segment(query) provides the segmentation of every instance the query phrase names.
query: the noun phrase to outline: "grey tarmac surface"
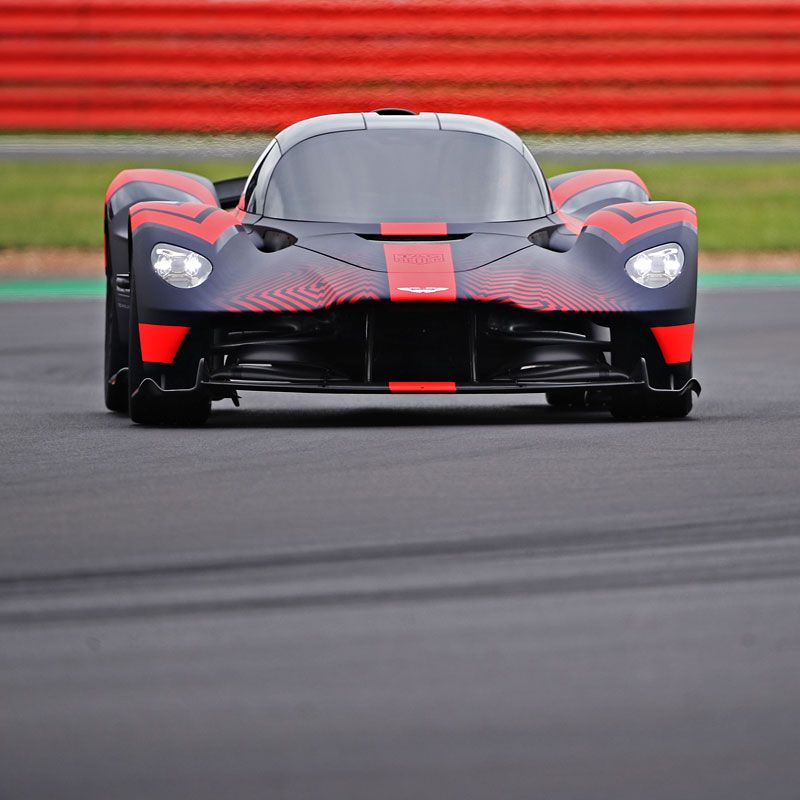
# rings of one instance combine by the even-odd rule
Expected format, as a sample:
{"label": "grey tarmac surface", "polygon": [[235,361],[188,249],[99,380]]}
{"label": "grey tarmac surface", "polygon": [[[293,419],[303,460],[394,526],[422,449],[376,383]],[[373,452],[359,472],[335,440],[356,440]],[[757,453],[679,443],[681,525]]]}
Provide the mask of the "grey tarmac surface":
{"label": "grey tarmac surface", "polygon": [[613,800],[797,798],[800,776],[800,291],[712,292],[701,294],[695,368],[705,388],[689,421],[617,424],[603,414],[556,414],[534,398],[245,396],[242,410],[222,405],[204,430],[145,430],[103,410],[100,389],[102,302],[0,303],[0,798],[382,798],[526,798]]}

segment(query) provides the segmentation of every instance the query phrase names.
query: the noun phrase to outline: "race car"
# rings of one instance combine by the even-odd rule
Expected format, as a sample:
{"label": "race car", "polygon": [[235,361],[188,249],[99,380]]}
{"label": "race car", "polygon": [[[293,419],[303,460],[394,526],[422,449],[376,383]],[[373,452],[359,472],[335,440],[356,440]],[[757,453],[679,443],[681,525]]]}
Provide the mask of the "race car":
{"label": "race car", "polygon": [[547,178],[520,136],[492,121],[474,116],[383,109],[314,117],[285,128],[267,146],[248,177],[215,182],[185,172],[157,169],[125,169],[109,184],[105,208],[107,296],[105,358],[105,405],[143,424],[203,424],[214,400],[238,400],[245,390],[344,393],[545,393],[548,404],[564,409],[606,408],[618,419],[685,418],[700,387],[691,374],[697,275],[697,220],[693,207],[681,202],[651,201],[646,185],[634,172],[622,169],[584,170]]}

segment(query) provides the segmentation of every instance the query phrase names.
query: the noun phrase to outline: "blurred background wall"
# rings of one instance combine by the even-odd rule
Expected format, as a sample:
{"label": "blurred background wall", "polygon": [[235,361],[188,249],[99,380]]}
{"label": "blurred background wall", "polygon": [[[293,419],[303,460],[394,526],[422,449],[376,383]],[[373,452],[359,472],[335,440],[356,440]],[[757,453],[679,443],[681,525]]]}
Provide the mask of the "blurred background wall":
{"label": "blurred background wall", "polygon": [[701,230],[701,281],[716,273],[800,275],[800,0],[302,0],[0,0],[0,298],[17,277],[103,275],[102,202],[106,187],[118,170],[142,165],[182,169],[216,179],[246,174],[274,131],[310,115],[392,106],[477,114],[496,119],[521,132],[549,176],[576,169],[615,166],[637,170],[658,199],[682,199],[698,208]]}
{"label": "blurred background wall", "polygon": [[657,0],[489,0],[444,2],[361,0],[334,2],[241,0],[0,0],[0,131],[272,131],[309,115],[391,105],[482,114],[525,132],[783,131],[800,129],[800,3],[792,2]]}

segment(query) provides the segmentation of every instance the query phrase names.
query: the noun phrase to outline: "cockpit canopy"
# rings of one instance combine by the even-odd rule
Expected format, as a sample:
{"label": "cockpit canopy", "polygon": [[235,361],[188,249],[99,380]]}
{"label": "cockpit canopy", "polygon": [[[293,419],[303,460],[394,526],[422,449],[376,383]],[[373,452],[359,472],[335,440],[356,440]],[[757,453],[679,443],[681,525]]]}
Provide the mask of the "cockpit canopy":
{"label": "cockpit canopy", "polygon": [[274,219],[363,224],[382,222],[441,221],[459,223],[485,223],[534,219],[547,215],[551,210],[547,186],[538,165],[518,138],[518,147],[488,134],[456,129],[424,128],[400,123],[396,126],[329,131],[293,142],[289,148],[282,147],[280,136],[268,149],[250,179],[246,194],[248,211]]}

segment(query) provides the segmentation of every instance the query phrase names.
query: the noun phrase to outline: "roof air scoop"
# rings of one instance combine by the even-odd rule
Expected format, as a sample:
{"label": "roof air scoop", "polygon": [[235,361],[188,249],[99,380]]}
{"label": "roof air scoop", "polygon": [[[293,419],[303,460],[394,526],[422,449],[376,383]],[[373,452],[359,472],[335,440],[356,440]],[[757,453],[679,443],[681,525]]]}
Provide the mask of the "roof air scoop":
{"label": "roof air scoop", "polygon": [[417,116],[417,112],[401,108],[381,108],[379,109],[375,109],[371,112],[383,116]]}

